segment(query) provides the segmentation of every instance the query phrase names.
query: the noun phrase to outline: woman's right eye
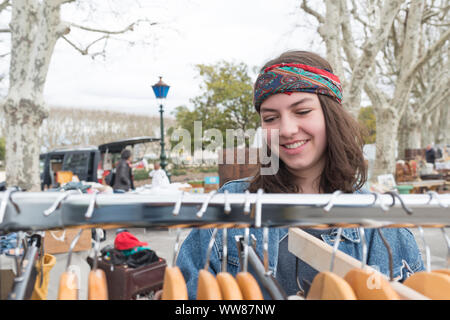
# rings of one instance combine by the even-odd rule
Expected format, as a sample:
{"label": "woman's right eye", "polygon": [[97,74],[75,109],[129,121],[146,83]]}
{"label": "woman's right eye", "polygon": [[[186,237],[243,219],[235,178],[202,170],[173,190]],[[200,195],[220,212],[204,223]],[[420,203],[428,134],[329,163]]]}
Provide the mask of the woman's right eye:
{"label": "woman's right eye", "polygon": [[266,123],[271,122],[276,118],[274,117],[266,117],[268,118],[264,118],[263,121],[264,122]]}

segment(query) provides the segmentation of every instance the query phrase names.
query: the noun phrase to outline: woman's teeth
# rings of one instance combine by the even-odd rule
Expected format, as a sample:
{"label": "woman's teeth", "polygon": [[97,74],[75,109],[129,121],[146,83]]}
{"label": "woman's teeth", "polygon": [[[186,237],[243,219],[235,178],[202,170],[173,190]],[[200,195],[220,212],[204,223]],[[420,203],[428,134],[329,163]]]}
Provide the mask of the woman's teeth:
{"label": "woman's teeth", "polygon": [[308,140],[302,140],[304,141],[300,141],[292,144],[286,145],[283,146],[289,149],[292,149],[297,148],[305,144]]}

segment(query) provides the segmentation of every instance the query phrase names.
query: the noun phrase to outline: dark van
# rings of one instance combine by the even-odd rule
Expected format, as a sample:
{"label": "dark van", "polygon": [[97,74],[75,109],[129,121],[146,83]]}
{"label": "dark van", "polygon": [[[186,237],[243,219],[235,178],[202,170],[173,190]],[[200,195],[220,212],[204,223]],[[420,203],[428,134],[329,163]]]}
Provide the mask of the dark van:
{"label": "dark van", "polygon": [[41,189],[50,188],[56,186],[56,173],[59,171],[70,171],[79,178],[80,181],[94,182],[103,183],[104,179],[110,172],[113,168],[115,164],[120,158],[120,154],[122,150],[130,146],[133,148],[136,144],[160,141],[160,138],[146,137],[137,137],[111,142],[98,146],[76,147],[56,149],[40,155],[41,181]]}

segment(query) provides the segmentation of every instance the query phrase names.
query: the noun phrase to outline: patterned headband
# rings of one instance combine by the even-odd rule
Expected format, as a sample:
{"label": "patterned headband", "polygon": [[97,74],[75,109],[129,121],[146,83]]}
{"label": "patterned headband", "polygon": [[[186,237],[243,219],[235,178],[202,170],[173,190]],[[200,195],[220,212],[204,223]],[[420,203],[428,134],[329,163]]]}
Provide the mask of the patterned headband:
{"label": "patterned headband", "polygon": [[254,97],[254,103],[255,107],[258,112],[263,101],[272,95],[279,93],[306,92],[320,94],[329,96],[333,98],[341,105],[342,99],[342,90],[339,78],[330,72],[303,64],[287,63],[283,63],[267,67],[264,71],[259,74],[255,84]]}

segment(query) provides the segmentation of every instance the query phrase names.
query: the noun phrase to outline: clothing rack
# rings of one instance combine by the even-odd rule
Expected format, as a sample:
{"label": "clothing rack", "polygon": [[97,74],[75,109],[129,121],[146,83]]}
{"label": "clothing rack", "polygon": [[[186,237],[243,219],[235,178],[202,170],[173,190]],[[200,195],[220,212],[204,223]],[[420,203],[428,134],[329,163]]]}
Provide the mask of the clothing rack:
{"label": "clothing rack", "polygon": [[131,227],[155,228],[176,226],[181,227],[207,227],[224,225],[228,227],[310,227],[321,225],[348,227],[359,225],[369,228],[373,227],[406,225],[437,226],[441,227],[450,226],[450,194],[412,194],[400,195],[395,193],[383,194],[345,194],[338,192],[331,194],[280,194],[246,193],[242,194],[222,193],[195,194],[183,193],[171,195],[135,194],[81,194],[77,192],[25,192],[8,190],[0,193],[0,234],[19,231],[38,231],[74,227],[89,228],[100,225],[117,225]]}

